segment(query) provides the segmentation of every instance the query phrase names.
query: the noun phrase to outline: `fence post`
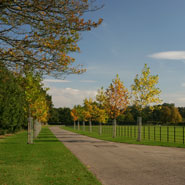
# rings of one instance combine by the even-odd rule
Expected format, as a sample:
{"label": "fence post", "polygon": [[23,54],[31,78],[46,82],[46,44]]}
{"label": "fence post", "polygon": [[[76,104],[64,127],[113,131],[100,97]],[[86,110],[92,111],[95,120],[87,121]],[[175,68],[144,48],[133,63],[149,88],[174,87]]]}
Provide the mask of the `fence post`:
{"label": "fence post", "polygon": [[29,115],[28,122],[28,139],[27,143],[29,144],[33,144],[33,118],[30,116]]}
{"label": "fence post", "polygon": [[141,135],[142,121],[142,117],[138,117],[137,119],[138,123],[138,136],[137,141],[141,141]]}
{"label": "fence post", "polygon": [[85,131],[85,121],[83,119],[83,131]]}
{"label": "fence post", "polygon": [[183,127],[183,145],[184,143],[184,125]]}
{"label": "fence post", "polygon": [[174,125],[174,144],[176,141],[176,127]]}
{"label": "fence post", "polygon": [[169,142],[169,127],[167,125],[167,142]]}
{"label": "fence post", "polygon": [[145,126],[143,126],[143,137],[145,141]]}
{"label": "fence post", "polygon": [[136,126],[134,126],[134,136],[136,139]]}
{"label": "fence post", "polygon": [[160,143],[161,141],[161,124],[160,126]]}
{"label": "fence post", "polygon": [[90,117],[89,124],[89,131],[92,132],[92,122]]}
{"label": "fence post", "polygon": [[148,126],[148,138],[150,141],[150,126]]}
{"label": "fence post", "polygon": [[100,121],[99,126],[99,135],[102,135],[102,123]]}
{"label": "fence post", "polygon": [[37,138],[38,135],[40,131],[39,130],[39,124],[37,120],[34,120],[33,131],[34,129],[33,133],[33,137],[34,139]]}
{"label": "fence post", "polygon": [[113,122],[113,138],[115,138],[117,134],[116,131],[117,127],[116,129],[116,119],[114,119]]}
{"label": "fence post", "polygon": [[80,130],[80,123],[78,119],[78,130]]}

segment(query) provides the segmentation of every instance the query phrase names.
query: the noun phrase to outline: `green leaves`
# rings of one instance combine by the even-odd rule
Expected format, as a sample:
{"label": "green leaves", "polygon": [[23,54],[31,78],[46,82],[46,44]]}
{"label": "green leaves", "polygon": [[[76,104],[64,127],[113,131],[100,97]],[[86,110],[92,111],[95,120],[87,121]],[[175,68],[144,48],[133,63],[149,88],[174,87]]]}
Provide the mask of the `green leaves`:
{"label": "green leaves", "polygon": [[134,80],[134,84],[131,86],[133,99],[133,103],[137,106],[138,110],[140,111],[145,107],[150,104],[151,105],[155,103],[161,103],[161,101],[159,97],[160,92],[161,93],[160,89],[156,87],[156,83],[157,84],[159,79],[158,75],[150,75],[150,68],[149,68],[146,63],[142,71],[141,77],[137,74]]}
{"label": "green leaves", "polygon": [[26,127],[26,123],[27,121],[26,116],[26,112],[25,107],[27,106],[25,97],[24,90],[19,83],[19,80],[14,76],[12,72],[8,71],[0,62],[0,130],[5,130],[9,132],[13,132],[25,127]]}
{"label": "green leaves", "polygon": [[42,80],[40,74],[37,73],[35,76],[31,71],[27,72],[25,78],[22,78],[22,81],[25,92],[26,98],[26,100],[29,106],[29,110],[27,111],[30,111],[31,115],[32,116],[40,122],[47,122],[49,114],[49,103],[51,103],[47,101],[47,93],[46,95],[47,90],[43,88],[43,86],[41,83]]}

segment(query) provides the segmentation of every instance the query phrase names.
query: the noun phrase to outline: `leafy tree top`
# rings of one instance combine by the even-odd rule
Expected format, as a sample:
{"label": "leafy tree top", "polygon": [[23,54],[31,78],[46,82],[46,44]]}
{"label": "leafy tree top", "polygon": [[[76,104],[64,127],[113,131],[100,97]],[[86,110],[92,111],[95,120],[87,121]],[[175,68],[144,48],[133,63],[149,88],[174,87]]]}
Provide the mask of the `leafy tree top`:
{"label": "leafy tree top", "polygon": [[84,119],[84,111],[83,113],[84,109],[81,105],[77,105],[75,106],[76,114],[77,116],[79,121],[83,121]]}
{"label": "leafy tree top", "polygon": [[76,112],[75,106],[71,111],[71,115],[74,121],[77,121],[78,119],[77,110]]}
{"label": "leafy tree top", "polygon": [[150,72],[150,68],[145,64],[140,77],[139,77],[138,73],[136,76],[134,80],[134,84],[131,86],[133,98],[133,103],[135,104],[139,111],[140,111],[145,107],[150,104],[159,103],[161,103],[161,99],[159,97],[161,90],[155,86],[157,85],[159,79],[158,75],[151,75]]}
{"label": "leafy tree top", "polygon": [[69,52],[75,52],[79,51],[78,43],[81,30],[82,31],[87,31],[98,26],[103,21],[100,18],[96,23],[90,20],[84,20],[83,16],[86,12],[99,9],[94,4],[95,1],[81,0],[29,0],[1,0],[0,5],[0,60],[4,62],[9,67],[12,69],[24,70],[24,68],[33,68],[41,71],[46,74],[51,74],[55,75],[57,74],[64,75],[74,73],[81,73],[85,71],[79,66],[73,66],[74,58],[69,56]]}
{"label": "leafy tree top", "polygon": [[109,87],[106,91],[106,107],[107,111],[111,118],[116,119],[119,115],[125,111],[129,103],[128,97],[129,99],[129,93],[127,89],[123,84],[120,79],[118,73],[116,77],[114,80],[113,80]]}
{"label": "leafy tree top", "polygon": [[106,95],[103,87],[100,88],[100,90],[99,88],[96,96],[96,100],[100,108],[103,109],[105,105],[106,97]]}

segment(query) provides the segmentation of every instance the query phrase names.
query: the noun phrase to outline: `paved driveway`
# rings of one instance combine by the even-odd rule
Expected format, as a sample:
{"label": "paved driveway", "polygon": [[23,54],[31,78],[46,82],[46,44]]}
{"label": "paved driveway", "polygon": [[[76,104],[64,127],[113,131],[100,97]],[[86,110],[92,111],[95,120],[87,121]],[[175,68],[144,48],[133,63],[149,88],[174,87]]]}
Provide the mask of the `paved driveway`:
{"label": "paved driveway", "polygon": [[96,139],[63,130],[56,126],[57,127],[50,127],[51,131],[55,134],[58,139],[63,142],[66,147],[84,164],[85,164],[90,171],[95,174],[98,179],[105,185],[185,185],[185,149],[164,147],[154,146],[149,146],[129,144],[117,143],[109,142]]}

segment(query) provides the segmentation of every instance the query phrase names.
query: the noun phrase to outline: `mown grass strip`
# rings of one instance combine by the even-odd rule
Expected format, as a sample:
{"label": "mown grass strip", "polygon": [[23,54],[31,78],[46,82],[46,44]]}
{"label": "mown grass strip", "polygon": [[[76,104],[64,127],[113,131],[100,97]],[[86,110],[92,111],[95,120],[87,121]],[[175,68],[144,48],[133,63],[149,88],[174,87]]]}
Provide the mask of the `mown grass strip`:
{"label": "mown grass strip", "polygon": [[86,131],[79,130],[75,130],[71,127],[66,127],[62,126],[61,128],[70,131],[91,137],[97,138],[98,139],[110,141],[115,142],[125,143],[132,144],[140,144],[144,145],[159,146],[176,147],[185,148],[185,145],[180,143],[176,143],[160,141],[148,140],[144,140],[140,142],[137,141],[136,138],[131,138],[120,136],[115,137],[117,138],[112,138],[112,131],[110,131],[109,135],[106,135],[102,134],[101,136],[97,133],[99,132],[94,132],[90,133],[87,128]]}
{"label": "mown grass strip", "polygon": [[39,136],[35,141],[33,145],[27,145],[27,133],[23,132],[0,140],[0,184],[3,185],[99,185],[101,184],[80,162],[62,143],[58,141],[48,128],[43,128]]}

